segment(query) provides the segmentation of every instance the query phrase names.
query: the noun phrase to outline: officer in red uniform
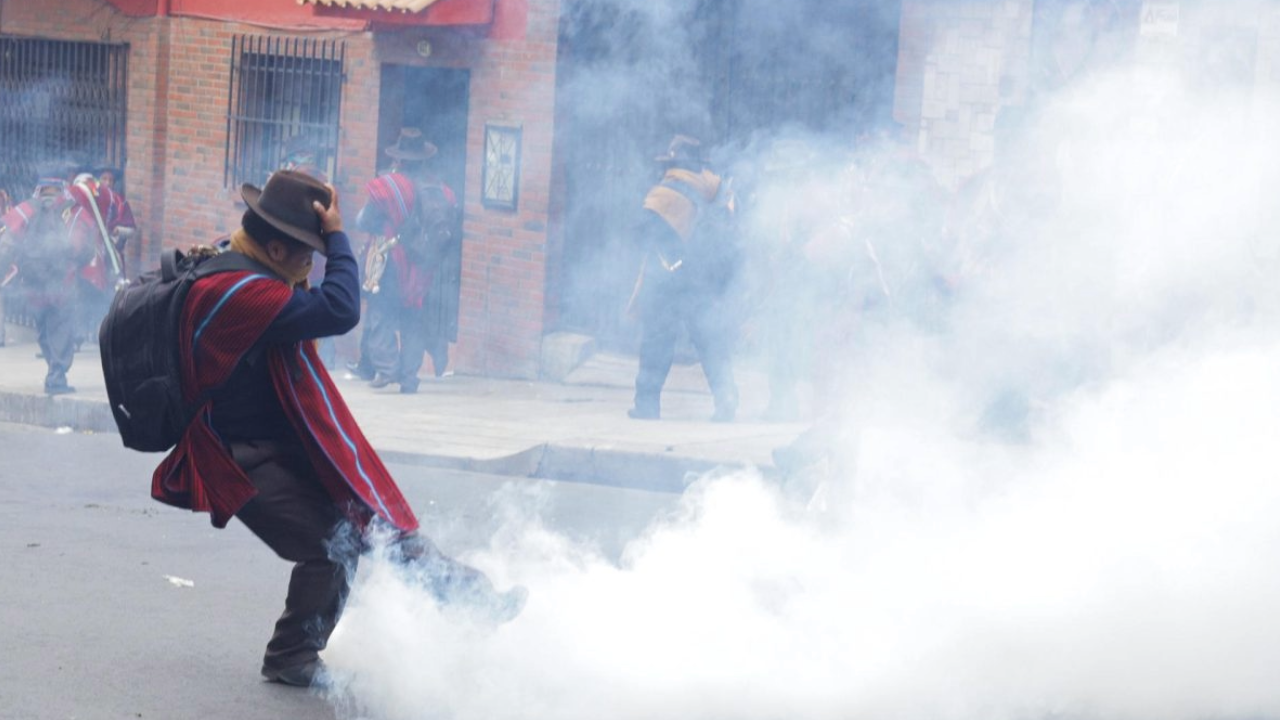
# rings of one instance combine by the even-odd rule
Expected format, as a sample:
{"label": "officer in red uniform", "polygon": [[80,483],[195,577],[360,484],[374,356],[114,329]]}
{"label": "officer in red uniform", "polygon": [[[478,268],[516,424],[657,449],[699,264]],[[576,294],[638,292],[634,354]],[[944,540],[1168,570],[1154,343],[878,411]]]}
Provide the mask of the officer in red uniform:
{"label": "officer in red uniform", "polygon": [[96,340],[98,326],[105,315],[116,287],[127,279],[123,252],[125,244],[136,232],[132,212],[125,200],[109,186],[101,184],[92,174],[84,173],[77,176],[68,191],[74,199],[73,222],[87,226],[94,252],[88,263],[79,270],[77,280],[78,303],[77,332],[77,347],[86,340]]}
{"label": "officer in red uniform", "polygon": [[48,367],[43,389],[51,395],[74,392],[75,388],[68,384],[66,375],[73,362],[77,303],[76,273],[93,255],[92,226],[86,217],[79,213],[63,179],[51,174],[41,174],[33,198],[16,206],[0,219],[4,227],[2,256],[10,256],[16,267],[16,292],[27,312],[35,319],[40,349]]}
{"label": "officer in red uniform", "polygon": [[395,162],[395,170],[371,180],[366,187],[370,199],[357,218],[357,227],[381,240],[369,255],[365,273],[376,262],[384,265],[376,286],[367,276],[368,304],[359,362],[351,368],[356,374],[369,378],[372,387],[379,388],[395,383],[404,394],[417,392],[425,352],[431,355],[435,377],[443,376],[448,364],[450,332],[443,319],[432,311],[431,296],[447,254],[456,248],[457,199],[454,191],[428,169],[427,162],[438,153],[435,145],[425,140],[418,129],[404,128],[396,144],[385,151]]}
{"label": "officer in red uniform", "polygon": [[105,219],[109,230],[122,256],[127,242],[137,235],[138,229],[130,204],[123,194],[123,170],[113,166],[105,166],[96,169],[98,187],[108,189]]}

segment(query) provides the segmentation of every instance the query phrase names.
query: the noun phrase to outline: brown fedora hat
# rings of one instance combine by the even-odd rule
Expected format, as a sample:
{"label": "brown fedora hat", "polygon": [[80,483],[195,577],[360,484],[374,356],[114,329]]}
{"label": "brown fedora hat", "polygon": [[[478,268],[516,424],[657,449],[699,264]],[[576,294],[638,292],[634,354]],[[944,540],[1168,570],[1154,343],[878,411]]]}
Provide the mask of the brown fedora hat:
{"label": "brown fedora hat", "polygon": [[385,153],[391,157],[404,160],[426,160],[436,155],[437,147],[425,139],[420,131],[415,128],[403,128],[395,145],[386,148]]}
{"label": "brown fedora hat", "polygon": [[262,190],[247,183],[242,186],[241,193],[247,205],[266,222],[287,236],[324,253],[327,245],[321,237],[321,222],[312,204],[315,200],[327,207],[332,199],[330,191],[323,183],[303,173],[283,170],[272,174]]}

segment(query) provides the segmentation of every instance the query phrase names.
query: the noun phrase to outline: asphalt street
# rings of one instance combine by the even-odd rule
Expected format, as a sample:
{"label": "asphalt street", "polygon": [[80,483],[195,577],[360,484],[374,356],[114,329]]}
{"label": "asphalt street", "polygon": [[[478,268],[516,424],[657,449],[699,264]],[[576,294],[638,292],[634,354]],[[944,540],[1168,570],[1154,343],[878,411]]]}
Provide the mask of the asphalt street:
{"label": "asphalt street", "polygon": [[[211,527],[207,517],[163,506],[149,499],[150,474],[160,457],[123,450],[116,435],[70,432],[0,423],[0,476],[6,491],[0,497],[0,546],[5,558],[0,583],[0,718],[17,720],[147,718],[168,720],[334,718],[334,711],[314,694],[263,682],[258,674],[262,650],[282,605],[289,568],[235,521],[224,531]],[[595,543],[611,558],[655,516],[674,506],[677,495],[594,485],[515,478],[389,463],[429,534],[449,553],[458,553],[486,539],[498,522],[491,510],[495,496],[521,494],[551,528]]]}

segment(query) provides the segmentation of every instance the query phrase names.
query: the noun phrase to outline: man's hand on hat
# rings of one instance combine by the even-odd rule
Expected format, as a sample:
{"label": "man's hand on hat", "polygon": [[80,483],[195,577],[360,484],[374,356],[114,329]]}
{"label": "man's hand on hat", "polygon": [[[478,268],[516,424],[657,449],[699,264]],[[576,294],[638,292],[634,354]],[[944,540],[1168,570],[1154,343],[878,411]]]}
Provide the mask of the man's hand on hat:
{"label": "man's hand on hat", "polygon": [[317,201],[313,201],[313,207],[320,219],[322,236],[343,231],[343,224],[339,206],[338,192],[332,184],[326,183],[325,187],[330,191],[332,200],[328,208]]}

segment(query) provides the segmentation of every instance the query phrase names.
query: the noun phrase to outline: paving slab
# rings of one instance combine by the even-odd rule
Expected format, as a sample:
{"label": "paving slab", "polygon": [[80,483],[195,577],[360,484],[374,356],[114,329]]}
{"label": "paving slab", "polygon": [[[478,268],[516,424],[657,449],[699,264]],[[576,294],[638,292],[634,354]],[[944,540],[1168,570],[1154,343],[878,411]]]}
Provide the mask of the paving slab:
{"label": "paving slab", "polygon": [[[637,360],[622,355],[596,354],[557,383],[456,375],[424,379],[417,394],[401,395],[394,386],[376,389],[340,370],[333,375],[351,411],[378,452],[396,462],[508,475],[582,481],[677,492],[695,475],[718,467],[768,467],[772,448],[788,443],[805,428],[799,424],[770,424],[756,421],[767,399],[761,375],[740,372],[743,402],[738,423],[711,423],[712,401],[697,365],[676,365],[663,400],[663,420],[640,421],[627,418]],[[49,427],[66,427],[83,432],[115,433],[95,346],[86,346],[77,356],[67,378],[78,392],[50,398],[43,393],[44,364],[32,343],[12,340],[0,350],[0,420]]]}

